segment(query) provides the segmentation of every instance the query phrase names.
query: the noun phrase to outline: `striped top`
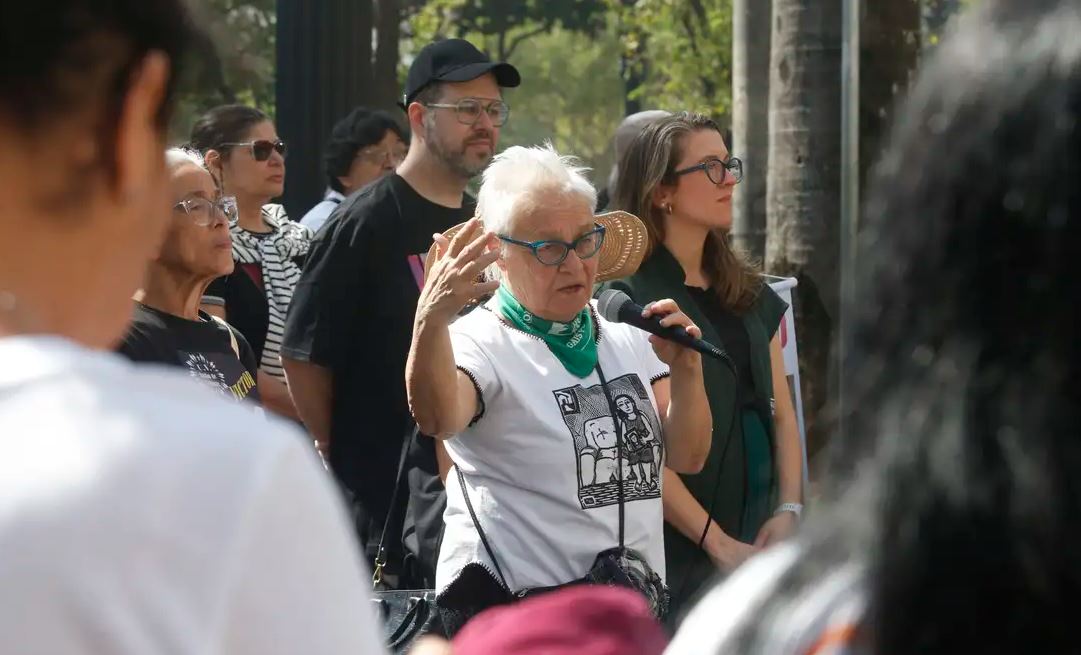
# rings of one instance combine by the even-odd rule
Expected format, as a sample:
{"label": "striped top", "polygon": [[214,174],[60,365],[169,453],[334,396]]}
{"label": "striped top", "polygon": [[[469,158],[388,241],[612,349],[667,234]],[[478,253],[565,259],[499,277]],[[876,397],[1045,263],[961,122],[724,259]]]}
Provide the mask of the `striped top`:
{"label": "striped top", "polygon": [[230,227],[233,241],[232,252],[234,261],[240,264],[256,264],[260,266],[267,303],[268,319],[266,338],[259,364],[261,369],[276,378],[285,380],[280,355],[286,317],[296,284],[301,274],[301,268],[295,261],[307,255],[313,234],[309,228],[298,224],[289,219],[282,205],[269,204],[262,207],[262,219],[273,231],[263,234],[250,232],[233,223]]}

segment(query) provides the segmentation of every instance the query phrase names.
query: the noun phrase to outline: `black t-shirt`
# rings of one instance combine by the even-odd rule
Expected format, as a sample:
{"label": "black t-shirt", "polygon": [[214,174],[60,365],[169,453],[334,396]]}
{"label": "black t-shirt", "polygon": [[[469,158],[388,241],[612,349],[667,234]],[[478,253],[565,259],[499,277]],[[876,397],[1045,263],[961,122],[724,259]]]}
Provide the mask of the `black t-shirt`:
{"label": "black t-shirt", "polygon": [[206,291],[207,295],[217,296],[223,299],[225,303],[226,319],[251,345],[256,362],[260,361],[267,334],[269,314],[265,293],[252,278],[250,273],[237,264],[231,274],[218,278],[212,282]]}
{"label": "black t-shirt", "polygon": [[741,402],[746,406],[753,406],[755,395],[754,383],[751,368],[749,335],[741,317],[722,306],[719,298],[713,290],[690,286],[685,286],[688,292],[716,330],[725,350],[732,359],[737,369]]}
{"label": "black t-shirt", "polygon": [[302,277],[295,288],[281,351],[283,356],[330,368],[333,377],[330,464],[337,476],[353,493],[376,530],[383,523],[390,501],[403,439],[411,425],[404,383],[405,365],[411,341],[416,306],[423,283],[424,262],[432,241],[432,236],[472,217],[472,201],[464,195],[462,208],[448,208],[423,199],[401,176],[390,174],[348,197],[331,215],[312,244]]}
{"label": "black t-shirt", "polygon": [[[193,321],[157,310],[141,303],[135,303],[132,324],[117,351],[133,361],[159,363],[178,367],[187,371],[191,377],[203,381],[229,398],[259,402],[255,376],[257,367],[254,353],[242,335],[200,312],[200,321]],[[236,352],[230,334],[235,337]]]}

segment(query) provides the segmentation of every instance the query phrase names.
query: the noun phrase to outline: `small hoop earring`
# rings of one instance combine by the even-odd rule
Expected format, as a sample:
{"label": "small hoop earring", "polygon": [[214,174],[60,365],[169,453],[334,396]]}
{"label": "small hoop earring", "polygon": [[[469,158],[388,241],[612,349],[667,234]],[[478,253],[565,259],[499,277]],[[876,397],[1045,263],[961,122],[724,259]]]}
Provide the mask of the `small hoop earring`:
{"label": "small hoop earring", "polygon": [[669,214],[672,214],[673,210],[672,206],[670,203],[666,203],[664,206],[665,211]]}

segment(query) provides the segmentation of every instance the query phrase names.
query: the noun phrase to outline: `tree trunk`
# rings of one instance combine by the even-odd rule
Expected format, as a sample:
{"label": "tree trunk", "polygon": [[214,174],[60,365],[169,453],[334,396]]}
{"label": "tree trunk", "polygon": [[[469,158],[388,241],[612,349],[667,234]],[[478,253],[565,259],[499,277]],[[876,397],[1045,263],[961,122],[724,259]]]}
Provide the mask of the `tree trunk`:
{"label": "tree trunk", "polygon": [[733,138],[729,148],[743,160],[745,176],[734,196],[732,233],[735,244],[756,259],[763,262],[765,255],[766,231],[766,197],[769,138],[769,107],[771,0],[733,0]]}
{"label": "tree trunk", "polygon": [[375,0],[375,23],[377,36],[373,69],[374,85],[374,95],[369,106],[393,111],[400,99],[399,94],[398,71],[401,12],[399,0]]}
{"label": "tree trunk", "polygon": [[861,27],[860,58],[860,188],[865,190],[869,173],[878,160],[887,138],[896,102],[906,91],[919,63],[921,19],[920,12],[920,0],[878,0],[866,4]]}
{"label": "tree trunk", "polygon": [[277,0],[277,126],[280,135],[289,145],[286,187],[283,201],[290,216],[297,219],[321,198],[326,184],[322,161],[323,146],[334,123],[356,106],[370,101],[373,84],[372,59],[372,33],[374,14],[371,0]]}
{"label": "tree trunk", "polygon": [[[641,99],[634,97],[635,91],[646,81],[646,58],[645,54],[646,34],[642,33],[637,35],[637,45],[631,53],[624,44],[621,52],[620,63],[620,74],[624,84],[624,115],[628,116],[642,111]],[[625,10],[633,10],[637,0],[620,0]],[[625,43],[622,37],[619,42]]]}
{"label": "tree trunk", "polygon": [[830,377],[835,374],[831,352],[839,307],[839,241],[841,140],[840,129],[842,0],[773,0],[772,15],[767,214],[766,270],[772,274],[794,276],[798,281],[794,301],[808,451],[813,454],[825,444],[825,433],[821,413],[830,396]]}

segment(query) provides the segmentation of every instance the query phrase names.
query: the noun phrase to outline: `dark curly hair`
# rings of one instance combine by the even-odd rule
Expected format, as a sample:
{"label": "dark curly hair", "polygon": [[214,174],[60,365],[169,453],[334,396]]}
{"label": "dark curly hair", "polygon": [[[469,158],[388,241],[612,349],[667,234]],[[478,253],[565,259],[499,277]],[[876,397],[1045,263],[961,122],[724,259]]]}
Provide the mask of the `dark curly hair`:
{"label": "dark curly hair", "polygon": [[358,107],[335,125],[326,145],[324,155],[324,164],[328,186],[340,193],[345,191],[338,178],[348,175],[351,166],[358,152],[364,148],[379,143],[390,132],[395,134],[404,142],[408,142],[407,134],[393,117],[387,112]]}

